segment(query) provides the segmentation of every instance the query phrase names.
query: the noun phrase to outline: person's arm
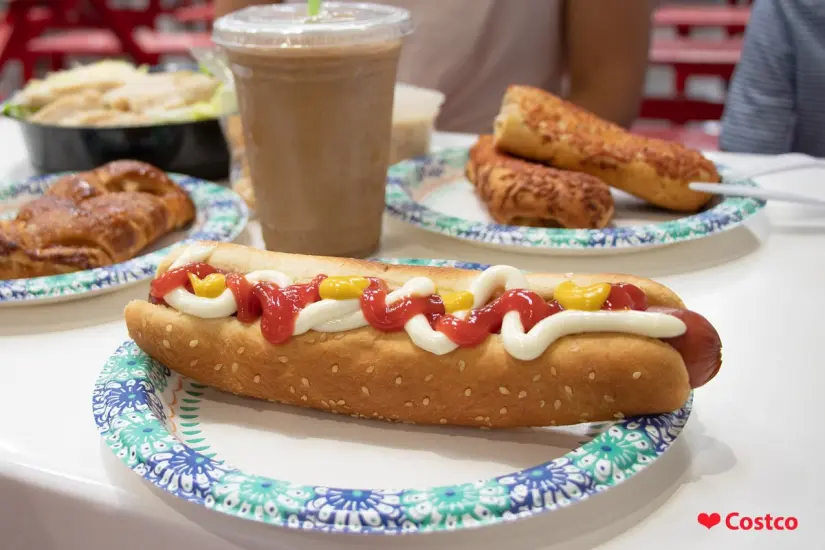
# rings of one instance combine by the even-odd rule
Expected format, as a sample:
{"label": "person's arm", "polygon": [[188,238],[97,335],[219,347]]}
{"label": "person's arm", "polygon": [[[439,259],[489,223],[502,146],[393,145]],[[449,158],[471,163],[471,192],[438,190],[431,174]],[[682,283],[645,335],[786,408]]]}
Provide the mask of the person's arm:
{"label": "person's arm", "polygon": [[229,13],[254,5],[278,4],[283,2],[283,0],[215,0],[214,3],[215,18],[221,17]]}
{"label": "person's arm", "polygon": [[565,5],[565,17],[564,21],[567,62],[570,81],[569,100],[601,117],[627,127],[631,124],[637,115],[641,98],[643,94],[647,67],[651,27],[652,2],[648,0],[604,0],[597,2],[578,0],[566,0]]}
{"label": "person's arm", "polygon": [[741,56],[728,91],[720,138],[720,150],[732,152],[767,154],[780,154],[790,152],[793,146],[793,138],[796,121],[795,110],[795,70],[796,62],[785,2],[773,0],[757,0],[753,5]]}

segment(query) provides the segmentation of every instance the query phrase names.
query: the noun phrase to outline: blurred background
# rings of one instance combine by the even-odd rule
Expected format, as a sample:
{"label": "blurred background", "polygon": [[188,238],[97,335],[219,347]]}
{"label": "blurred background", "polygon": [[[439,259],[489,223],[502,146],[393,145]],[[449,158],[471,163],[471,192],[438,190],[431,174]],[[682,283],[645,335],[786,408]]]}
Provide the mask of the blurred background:
{"label": "blurred background", "polygon": [[[0,101],[27,82],[50,71],[105,58],[122,57],[141,64],[192,63],[187,50],[193,46],[208,46],[212,9],[211,0],[0,0]],[[712,150],[717,148],[719,127],[727,86],[739,57],[744,31],[749,19],[751,2],[747,0],[664,0],[656,10],[645,96],[634,132],[680,142],[691,147]]]}

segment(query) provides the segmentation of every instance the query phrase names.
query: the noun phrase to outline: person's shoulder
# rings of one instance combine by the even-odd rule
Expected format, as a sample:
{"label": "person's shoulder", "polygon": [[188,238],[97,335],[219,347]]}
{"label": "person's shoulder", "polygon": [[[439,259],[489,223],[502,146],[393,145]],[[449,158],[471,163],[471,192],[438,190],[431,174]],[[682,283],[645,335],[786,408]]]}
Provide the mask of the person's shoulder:
{"label": "person's shoulder", "polygon": [[821,29],[823,21],[825,21],[825,3],[821,0],[799,0],[789,1],[767,0],[757,0],[753,6],[747,32],[765,26],[784,25],[787,30],[793,33],[807,29]]}

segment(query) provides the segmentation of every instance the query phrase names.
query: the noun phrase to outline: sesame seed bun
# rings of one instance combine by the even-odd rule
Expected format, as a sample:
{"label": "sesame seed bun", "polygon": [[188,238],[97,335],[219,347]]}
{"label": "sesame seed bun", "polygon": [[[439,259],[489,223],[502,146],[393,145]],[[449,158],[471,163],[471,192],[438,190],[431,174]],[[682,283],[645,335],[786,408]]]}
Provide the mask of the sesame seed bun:
{"label": "sesame seed bun", "polygon": [[[658,339],[618,333],[581,334],[559,338],[535,361],[516,360],[505,351],[499,335],[492,335],[480,345],[438,356],[416,347],[405,332],[385,333],[368,327],[332,334],[311,331],[274,346],[262,336],[259,321],[245,325],[233,317],[208,321],[138,299],[127,304],[125,318],[130,336],[150,356],[196,382],[239,395],[367,418],[435,425],[442,424],[496,428],[563,425],[672,411],[683,405],[690,392],[688,373],[680,353]],[[465,291],[479,272],[461,269],[396,266],[358,260],[280,254],[228,244],[218,244],[206,262],[215,267],[242,273],[262,269],[278,269],[299,280],[308,280],[319,274],[377,276],[398,288],[412,276],[430,276],[439,287]],[[684,307],[674,292],[648,279],[618,275],[578,275],[571,277],[576,283],[631,282],[645,291],[652,306]],[[529,274],[530,287],[548,299],[564,275]],[[180,253],[178,249],[162,262],[159,272],[164,272]]]}

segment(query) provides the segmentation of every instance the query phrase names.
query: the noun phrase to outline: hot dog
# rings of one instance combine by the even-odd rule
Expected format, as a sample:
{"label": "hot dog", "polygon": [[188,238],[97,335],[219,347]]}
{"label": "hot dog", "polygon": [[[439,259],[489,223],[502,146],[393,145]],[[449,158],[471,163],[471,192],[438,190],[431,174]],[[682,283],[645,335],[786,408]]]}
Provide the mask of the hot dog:
{"label": "hot dog", "polygon": [[231,393],[354,416],[412,423],[496,428],[564,425],[673,411],[683,405],[692,390],[712,380],[721,366],[721,344],[717,332],[703,316],[686,309],[677,295],[657,282],[626,275],[579,275],[525,274],[509,266],[494,266],[484,271],[391,265],[368,261],[275,253],[224,243],[198,243],[172,251],[158,269],[147,300],[131,301],[124,312],[129,334],[146,353],[169,367],[201,383]]}

